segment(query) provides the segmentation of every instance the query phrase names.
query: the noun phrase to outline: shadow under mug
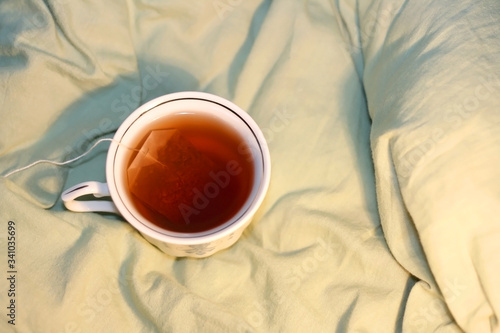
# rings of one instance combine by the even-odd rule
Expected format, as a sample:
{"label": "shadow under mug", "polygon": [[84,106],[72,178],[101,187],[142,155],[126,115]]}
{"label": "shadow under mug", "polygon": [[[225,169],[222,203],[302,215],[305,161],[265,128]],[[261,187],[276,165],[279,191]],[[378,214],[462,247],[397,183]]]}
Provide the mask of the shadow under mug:
{"label": "shadow under mug", "polygon": [[[180,92],[159,97],[141,106],[127,117],[118,129],[108,150],[106,164],[106,183],[91,181],[78,184],[64,191],[61,197],[67,209],[77,212],[105,212],[119,214],[137,230],[151,243],[167,254],[177,257],[207,257],[234,244],[248,225],[265,197],[270,181],[271,164],[269,152],[266,141],[259,127],[249,115],[233,103],[215,95],[199,92]],[[251,155],[254,169],[253,183],[248,197],[237,213],[216,227],[202,232],[188,233],[174,232],[160,227],[148,220],[133,205],[131,195],[127,188],[127,164],[133,151],[123,147],[131,147],[139,134],[148,130],[157,119],[177,113],[191,111],[200,112],[215,117],[237,131],[243,139],[246,146],[245,152]],[[90,195],[99,198],[110,196],[111,200],[77,200]]]}

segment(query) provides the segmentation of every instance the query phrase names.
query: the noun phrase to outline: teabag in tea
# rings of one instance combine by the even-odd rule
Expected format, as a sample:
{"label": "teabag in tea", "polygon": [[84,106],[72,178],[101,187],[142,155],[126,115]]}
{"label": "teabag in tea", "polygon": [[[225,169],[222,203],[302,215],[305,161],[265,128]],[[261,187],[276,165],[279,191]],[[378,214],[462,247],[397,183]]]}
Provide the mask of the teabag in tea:
{"label": "teabag in tea", "polygon": [[145,205],[165,217],[172,222],[178,224],[189,224],[189,220],[183,216],[181,206],[189,207],[193,204],[194,189],[203,187],[209,180],[209,174],[215,164],[205,155],[199,151],[175,129],[152,130],[127,170],[130,191]]}

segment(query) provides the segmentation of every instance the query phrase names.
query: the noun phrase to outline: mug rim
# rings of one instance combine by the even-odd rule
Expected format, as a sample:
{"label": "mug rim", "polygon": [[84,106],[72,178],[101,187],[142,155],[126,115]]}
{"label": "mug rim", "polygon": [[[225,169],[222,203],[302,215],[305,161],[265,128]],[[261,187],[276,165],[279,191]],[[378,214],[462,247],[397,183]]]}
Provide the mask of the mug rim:
{"label": "mug rim", "polygon": [[[109,148],[106,163],[106,177],[111,197],[120,213],[134,228],[150,237],[164,242],[181,245],[192,245],[204,243],[220,239],[242,228],[246,228],[256,211],[260,206],[267,192],[269,186],[271,169],[270,156],[265,137],[257,124],[248,114],[235,104],[219,96],[203,92],[187,91],[164,95],[156,98],[140,106],[129,115],[122,123],[116,132]],[[117,187],[117,182],[115,178],[115,160],[120,142],[134,122],[146,113],[159,106],[177,100],[197,100],[217,104],[229,110],[246,124],[257,142],[262,160],[262,175],[255,194],[246,210],[237,217],[233,217],[234,221],[224,227],[218,226],[203,232],[187,233],[176,233],[165,229],[168,233],[163,233],[151,228],[135,215],[131,213],[121,198],[121,193]]]}

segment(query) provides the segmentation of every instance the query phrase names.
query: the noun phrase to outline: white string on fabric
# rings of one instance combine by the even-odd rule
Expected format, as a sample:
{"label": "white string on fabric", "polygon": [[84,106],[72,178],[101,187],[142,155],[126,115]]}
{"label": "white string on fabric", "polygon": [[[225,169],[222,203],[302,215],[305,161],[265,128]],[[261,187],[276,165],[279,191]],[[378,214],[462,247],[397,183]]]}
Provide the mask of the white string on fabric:
{"label": "white string on fabric", "polygon": [[23,171],[41,163],[45,163],[58,166],[63,166],[69,164],[78,160],[84,157],[94,150],[100,143],[107,141],[111,142],[114,141],[112,138],[102,138],[97,141],[86,151],[80,155],[71,159],[62,162],[50,160],[38,160],[26,166],[16,169],[13,170],[2,176],[6,178],[16,173]]}

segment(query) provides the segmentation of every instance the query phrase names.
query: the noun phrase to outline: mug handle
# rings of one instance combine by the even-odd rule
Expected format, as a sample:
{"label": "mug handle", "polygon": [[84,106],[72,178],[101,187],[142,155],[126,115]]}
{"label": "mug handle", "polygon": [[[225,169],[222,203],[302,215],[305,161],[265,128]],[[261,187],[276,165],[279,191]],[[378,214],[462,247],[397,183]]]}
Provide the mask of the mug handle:
{"label": "mug handle", "polygon": [[76,185],[66,190],[61,194],[61,198],[64,204],[67,209],[76,212],[103,212],[120,214],[117,208],[113,202],[104,200],[96,201],[76,200],[81,197],[88,195],[92,195],[97,198],[108,197],[111,195],[107,184],[95,181],[88,181]]}

